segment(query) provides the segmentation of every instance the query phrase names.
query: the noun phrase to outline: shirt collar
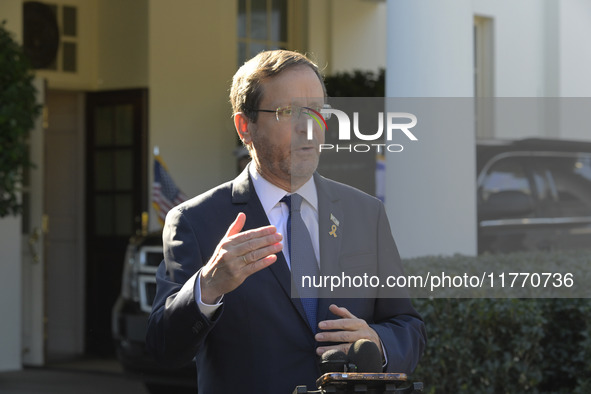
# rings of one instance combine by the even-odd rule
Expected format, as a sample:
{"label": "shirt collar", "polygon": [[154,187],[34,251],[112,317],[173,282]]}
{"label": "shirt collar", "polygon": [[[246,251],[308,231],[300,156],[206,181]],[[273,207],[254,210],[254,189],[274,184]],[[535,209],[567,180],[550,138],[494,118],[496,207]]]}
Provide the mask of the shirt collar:
{"label": "shirt collar", "polygon": [[[254,187],[265,212],[268,215],[271,211],[287,193],[286,191],[272,184],[260,175],[252,163],[249,166],[249,173],[253,182]],[[307,203],[311,205],[314,210],[318,211],[318,200],[316,187],[313,175],[308,181],[297,190],[293,192],[301,195]]]}

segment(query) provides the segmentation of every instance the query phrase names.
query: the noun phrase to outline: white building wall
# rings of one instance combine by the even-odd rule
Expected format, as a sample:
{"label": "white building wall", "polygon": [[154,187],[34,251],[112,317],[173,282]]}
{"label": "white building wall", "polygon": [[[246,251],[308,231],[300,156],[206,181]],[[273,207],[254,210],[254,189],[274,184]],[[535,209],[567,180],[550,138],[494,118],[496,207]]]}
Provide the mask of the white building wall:
{"label": "white building wall", "polygon": [[[78,71],[74,73],[61,71],[39,70],[35,74],[48,80],[48,89],[59,89],[88,91],[145,87],[148,83],[148,13],[147,0],[128,0],[124,1],[112,0],[54,0],[52,4],[75,6],[78,13],[77,21],[78,35],[76,40],[78,53],[77,62]],[[17,2],[22,4],[23,0]]]}
{"label": "white building wall", "polygon": [[[150,131],[149,146],[159,146],[161,155],[177,185],[188,196],[197,195],[235,176],[236,161],[232,153],[236,145],[236,134],[231,117],[231,109],[228,96],[232,77],[237,68],[236,5],[234,1],[209,1],[177,0],[173,2],[149,0],[149,81],[150,93],[149,116]],[[159,228],[155,218],[151,215],[151,229]],[[150,185],[154,177],[150,166]]]}
{"label": "white building wall", "polygon": [[0,277],[0,314],[3,322],[0,328],[0,371],[15,370],[21,369],[22,349],[21,342],[22,320],[22,290],[21,267],[21,216],[11,216],[0,219],[0,266],[2,270]]}
{"label": "white building wall", "polygon": [[97,74],[95,84],[96,88],[100,90],[148,87],[148,0],[99,0],[96,18],[97,30]]}
{"label": "white building wall", "polygon": [[550,54],[556,50],[555,44],[552,40],[555,16],[551,11],[552,5],[538,0],[526,0],[517,4],[509,0],[490,2],[483,0],[472,0],[473,14],[493,19],[494,62],[493,67],[494,91],[495,97],[504,98],[497,101],[494,110],[494,137],[502,139],[518,139],[532,137],[558,137],[556,127],[550,127],[546,115],[546,109],[542,103],[528,98],[543,97],[554,91],[557,83],[557,76],[553,79],[555,64]]}
{"label": "white building wall", "polygon": [[560,136],[567,139],[584,140],[591,140],[591,96],[591,46],[588,41],[591,36],[591,3],[587,0],[562,0],[558,6],[559,34],[559,79],[558,90],[561,97],[570,97],[574,99],[565,99],[561,100],[560,123]]}
{"label": "white building wall", "polygon": [[551,97],[591,97],[591,48],[582,37],[591,36],[591,3],[585,0],[527,0],[516,3],[510,0],[500,0],[493,2],[482,0],[472,0],[474,14],[494,18],[494,66],[495,96],[515,98],[498,103],[495,109],[495,138],[517,139],[531,137],[542,137],[591,140],[591,134],[585,126],[589,124],[585,111],[578,110],[576,100],[562,101],[520,100],[516,98]]}
{"label": "white building wall", "polygon": [[588,41],[591,36],[591,3],[587,0],[562,0],[559,4],[559,8],[560,34],[559,38],[560,54],[560,97],[591,97],[591,46]]}
{"label": "white building wall", "polygon": [[[22,319],[22,300],[21,259],[21,217],[10,216],[0,219],[0,268],[2,272],[0,276],[0,314],[2,321],[0,325],[0,371],[16,370],[21,369],[22,351],[21,341]],[[0,5],[0,20],[7,20],[6,28],[15,33],[13,37],[20,43],[22,39],[22,5],[21,0],[1,0]]]}
{"label": "white building wall", "polygon": [[[494,109],[495,138],[519,139],[529,137],[542,137],[591,140],[589,107],[591,98],[584,101],[580,97],[591,97],[591,48],[583,38],[591,35],[591,3],[584,0],[526,0],[516,3],[510,0],[481,0],[429,2],[390,0],[388,4],[388,42],[387,95],[399,97],[472,96],[473,61],[472,28],[474,16],[490,17],[493,22],[493,53],[494,95],[500,98]],[[403,256],[473,252],[475,245],[474,156],[473,137],[460,135],[449,128],[445,128],[446,137],[439,140],[439,149],[429,149],[430,140],[438,140],[439,135],[425,136],[416,143],[423,150],[415,156],[391,155],[387,157],[388,179],[386,203]],[[543,100],[544,97],[579,97],[579,99]],[[453,190],[456,200],[448,197],[449,190]]]}
{"label": "white building wall", "polygon": [[544,58],[545,48],[543,39],[544,35],[545,22],[544,3],[538,0],[523,0],[517,4],[510,0],[500,0],[492,2],[484,0],[472,0],[472,14],[494,18],[494,56],[495,96],[500,97],[533,97],[544,96],[545,92]]}
{"label": "white building wall", "polygon": [[331,0],[331,33],[332,45],[331,68],[332,72],[350,71],[355,69],[375,71],[386,66],[386,20],[386,2],[350,0]]}
{"label": "white building wall", "polygon": [[[469,112],[467,116],[458,116],[456,120],[461,127],[442,126],[429,128],[428,132],[417,135],[418,141],[409,143],[409,149],[400,153],[386,154],[386,208],[401,255],[405,258],[426,255],[476,254],[475,166],[475,140],[473,126],[474,119]],[[387,29],[388,47],[386,85],[387,97],[440,97],[441,108],[454,101],[453,97],[469,97],[473,95],[473,46],[472,31],[473,21],[470,0],[450,0],[425,3],[412,0],[388,0]],[[450,119],[442,110],[441,119]]]}
{"label": "white building wall", "polygon": [[386,66],[386,3],[381,1],[335,0],[314,0],[308,2],[307,15],[307,31],[308,41],[307,50],[318,63],[323,73],[327,75],[355,70],[375,71]]}

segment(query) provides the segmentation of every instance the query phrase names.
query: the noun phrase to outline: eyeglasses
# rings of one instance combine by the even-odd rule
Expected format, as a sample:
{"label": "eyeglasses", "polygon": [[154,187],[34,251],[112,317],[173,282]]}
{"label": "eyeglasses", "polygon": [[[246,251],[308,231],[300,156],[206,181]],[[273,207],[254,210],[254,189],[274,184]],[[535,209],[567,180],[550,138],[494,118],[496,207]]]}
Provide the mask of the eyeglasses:
{"label": "eyeglasses", "polygon": [[[260,109],[250,110],[256,112],[260,112],[275,113],[277,121],[281,121],[296,120],[300,119],[303,112],[311,117],[320,114],[323,109],[331,109],[330,105],[326,104],[319,107],[303,107],[295,105],[291,105],[285,106],[280,107],[275,110]],[[320,115],[326,120],[330,119],[331,115],[330,113],[322,114]]]}

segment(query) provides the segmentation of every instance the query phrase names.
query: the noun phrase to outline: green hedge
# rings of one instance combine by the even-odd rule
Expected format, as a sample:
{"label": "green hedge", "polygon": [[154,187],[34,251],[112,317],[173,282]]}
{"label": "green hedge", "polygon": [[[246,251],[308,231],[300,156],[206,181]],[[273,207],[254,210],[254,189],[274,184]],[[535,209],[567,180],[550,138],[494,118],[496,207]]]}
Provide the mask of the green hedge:
{"label": "green hedge", "polygon": [[[429,339],[426,351],[417,369],[410,378],[415,381],[423,381],[426,393],[522,393],[526,392],[579,393],[591,393],[591,299],[516,299],[512,298],[498,299],[477,298],[461,299],[437,298],[423,298],[412,301],[424,318]],[[591,262],[591,252],[547,253],[547,259]],[[519,253],[511,255],[503,255],[503,259],[516,259],[516,265],[539,253]],[[477,264],[483,260],[491,260],[491,255],[469,258],[461,256],[463,264],[468,259]],[[427,257],[430,265],[434,257]],[[422,259],[411,259],[415,264]]]}

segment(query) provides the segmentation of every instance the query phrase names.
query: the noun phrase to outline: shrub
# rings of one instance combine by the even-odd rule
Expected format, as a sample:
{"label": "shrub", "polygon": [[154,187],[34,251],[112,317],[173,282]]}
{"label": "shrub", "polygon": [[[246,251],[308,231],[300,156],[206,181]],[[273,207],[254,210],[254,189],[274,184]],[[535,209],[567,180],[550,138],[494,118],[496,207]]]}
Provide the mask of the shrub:
{"label": "shrub", "polygon": [[356,70],[349,72],[345,72],[337,73],[333,75],[325,77],[325,83],[327,90],[327,94],[331,97],[385,97],[385,70],[381,69],[376,73],[369,71]]}
{"label": "shrub", "polygon": [[[424,318],[429,339],[425,354],[411,380],[424,382],[427,393],[542,393],[546,392],[587,393],[591,388],[591,300],[580,298],[541,299],[529,298],[467,298],[463,299],[447,298],[419,298],[414,300],[415,306]],[[589,263],[591,253],[586,251],[544,253],[544,261],[568,262],[573,267]],[[521,253],[497,256],[519,268],[525,262],[540,260],[540,252]],[[479,264],[496,259],[492,254],[477,257],[457,256],[443,259],[446,265],[457,259],[462,264]],[[431,266],[436,258],[428,258],[407,260],[407,264],[419,265],[424,262]]]}
{"label": "shrub", "polygon": [[0,22],[0,29],[0,218],[10,214],[16,214],[20,212],[21,206],[18,196],[19,190],[23,177],[22,169],[29,166],[27,138],[29,131],[33,128],[35,119],[39,113],[40,107],[36,104],[35,89],[32,83],[33,77],[31,73],[28,60],[23,53],[22,49],[13,39],[4,26],[5,22]]}

